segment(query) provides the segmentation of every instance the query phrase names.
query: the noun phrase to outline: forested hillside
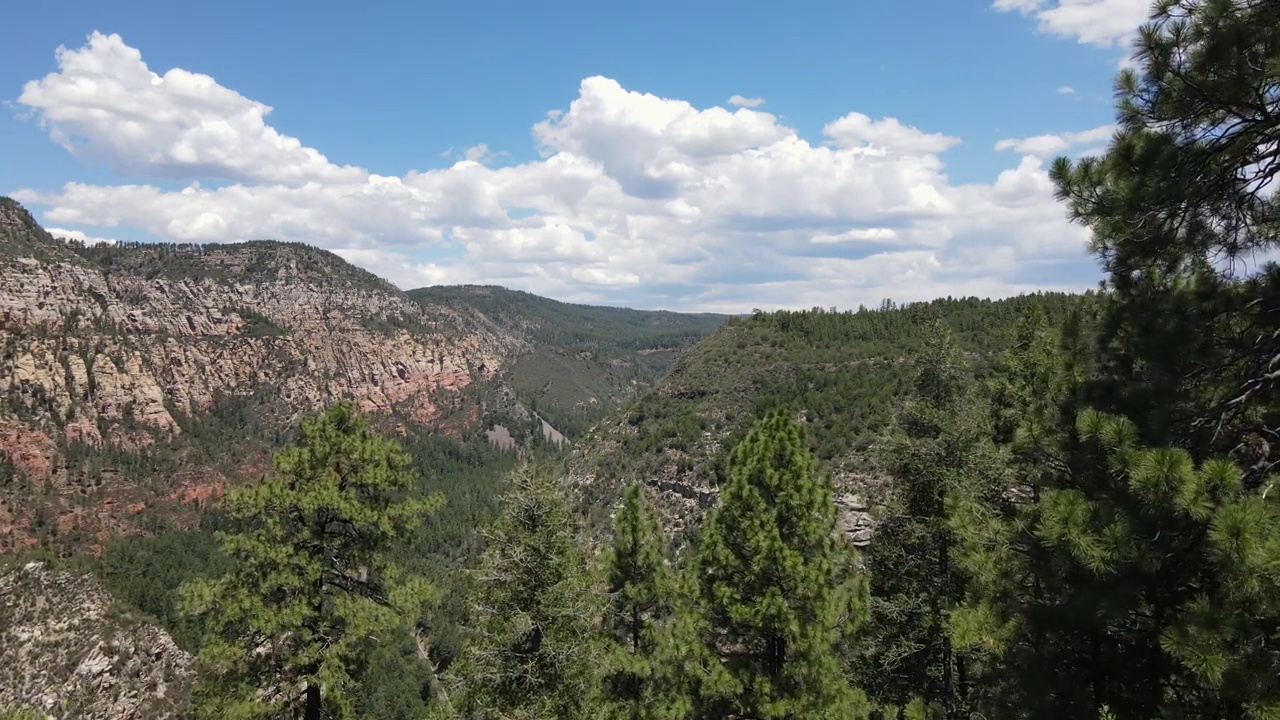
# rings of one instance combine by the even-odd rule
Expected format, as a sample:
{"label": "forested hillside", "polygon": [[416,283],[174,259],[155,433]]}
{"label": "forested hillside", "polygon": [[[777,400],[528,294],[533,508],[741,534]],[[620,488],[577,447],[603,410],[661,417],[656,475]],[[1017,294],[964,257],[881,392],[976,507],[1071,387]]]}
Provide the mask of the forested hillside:
{"label": "forested hillside", "polygon": [[426,306],[439,306],[476,311],[505,331],[528,341],[528,348],[512,362],[507,376],[518,397],[528,402],[532,409],[571,439],[579,436],[596,422],[613,412],[619,403],[637,396],[662,377],[682,352],[726,322],[727,315],[663,312],[571,304],[494,286],[438,286],[410,291],[407,295]]}
{"label": "forested hillside", "polygon": [[952,332],[976,376],[989,376],[1001,353],[1015,344],[1018,321],[1029,312],[1037,312],[1057,327],[1069,321],[1088,327],[1101,304],[1098,295],[1037,294],[996,301],[975,298],[938,300],[900,308],[888,300],[879,308],[840,312],[828,310],[761,312],[735,320],[684,355],[655,389],[625,406],[619,416],[597,426],[575,449],[571,465],[572,478],[595,508],[609,508],[623,482],[636,477],[657,490],[668,523],[683,524],[697,515],[723,479],[728,451],[744,436],[753,419],[774,411],[786,411],[805,424],[807,441],[826,469],[835,473],[840,490],[859,493],[858,481],[875,472],[865,457],[877,434],[889,424],[914,374],[915,357],[933,336],[932,320],[941,320]]}

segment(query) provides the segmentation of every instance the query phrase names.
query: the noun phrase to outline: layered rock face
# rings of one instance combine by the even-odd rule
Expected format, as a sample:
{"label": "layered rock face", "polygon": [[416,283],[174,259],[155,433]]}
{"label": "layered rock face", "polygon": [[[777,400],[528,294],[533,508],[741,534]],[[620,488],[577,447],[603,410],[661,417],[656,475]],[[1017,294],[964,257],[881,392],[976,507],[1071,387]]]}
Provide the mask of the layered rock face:
{"label": "layered rock face", "polygon": [[[522,342],[459,310],[416,303],[393,286],[327,252],[303,245],[259,242],[225,246],[156,246],[74,249],[44,232],[20,205],[0,199],[0,461],[34,481],[58,484],[63,476],[58,448],[140,447],[183,432],[181,420],[209,410],[220,396],[258,396],[268,400],[291,417],[348,398],[367,410],[396,410],[411,421],[429,425],[443,414],[471,382],[498,373]],[[0,506],[0,530],[19,521]]]}
{"label": "layered rock face", "polygon": [[61,720],[161,720],[178,717],[192,676],[192,659],[161,629],[114,610],[111,598],[91,577],[68,572],[56,572],[35,561],[0,574],[0,682],[0,708],[22,708]]}

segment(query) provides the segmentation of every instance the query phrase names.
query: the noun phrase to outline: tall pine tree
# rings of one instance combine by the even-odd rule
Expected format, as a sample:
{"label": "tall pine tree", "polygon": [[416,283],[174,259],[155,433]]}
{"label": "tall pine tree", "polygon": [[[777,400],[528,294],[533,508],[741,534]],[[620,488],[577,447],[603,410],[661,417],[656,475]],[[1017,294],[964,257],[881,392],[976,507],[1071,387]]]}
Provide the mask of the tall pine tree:
{"label": "tall pine tree", "polygon": [[1052,176],[1074,219],[1091,228],[1095,252],[1105,263],[1109,296],[1100,336],[1099,376],[1089,383],[1086,399],[1101,411],[1084,411],[1069,442],[1069,463],[1027,527],[1043,553],[1030,567],[1048,590],[1023,612],[1024,623],[1049,637],[1041,655],[1060,672],[1058,685],[1044,711],[1061,717],[1096,716],[1105,703],[1116,718],[1274,716],[1278,618],[1273,579],[1280,552],[1274,540],[1273,441],[1280,437],[1280,299],[1280,268],[1257,260],[1280,245],[1280,208],[1273,187],[1280,163],[1276,148],[1280,102],[1280,4],[1270,0],[1160,0],[1137,42],[1134,69],[1121,73],[1117,82],[1119,130],[1103,157],[1056,161]]}
{"label": "tall pine tree", "polygon": [[351,718],[363,659],[381,642],[397,645],[404,618],[418,618],[429,592],[421,580],[403,579],[388,559],[391,548],[418,527],[438,504],[438,498],[408,498],[415,483],[409,458],[395,442],[377,435],[349,403],[340,403],[302,422],[300,440],[275,455],[273,472],[261,482],[228,491],[221,508],[235,528],[217,535],[233,565],[225,577],[194,581],[182,588],[184,611],[204,619],[209,635],[199,655],[205,676],[196,693],[197,715],[212,718]]}
{"label": "tall pine tree", "polygon": [[709,650],[720,655],[729,679],[710,693],[702,710],[704,716],[798,720],[866,717],[865,695],[847,683],[836,648],[843,635],[857,630],[865,612],[865,583],[852,567],[852,550],[837,532],[837,513],[830,482],[806,447],[802,428],[784,414],[774,412],[757,423],[732,451],[726,483],[699,534],[696,566]]}
{"label": "tall pine tree", "polygon": [[473,720],[595,719],[599,708],[598,686],[600,651],[596,641],[601,592],[588,556],[591,548],[568,507],[561,482],[549,469],[524,460],[511,474],[509,490],[502,496],[499,516],[485,534],[488,544],[473,574],[468,624],[471,634],[460,658],[449,668],[448,694],[437,709],[444,717],[458,716]]}
{"label": "tall pine tree", "polygon": [[602,623],[607,652],[603,690],[610,717],[634,720],[677,720],[690,717],[693,705],[693,688],[681,660],[688,650],[677,645],[674,635],[679,626],[674,623],[680,597],[676,574],[668,562],[665,551],[665,539],[659,519],[647,501],[641,483],[632,483],[624,492],[622,504],[614,520],[614,537],[604,561],[608,596]]}
{"label": "tall pine tree", "polygon": [[914,388],[880,454],[894,479],[892,510],[880,525],[866,557],[871,579],[872,619],[864,684],[882,706],[902,707],[913,701],[949,717],[962,717],[976,702],[979,653],[957,647],[952,619],[970,601],[971,577],[966,562],[975,556],[983,521],[1004,503],[1005,460],[990,440],[990,428],[972,376],[948,327],[938,318],[931,319],[927,345],[918,358]]}

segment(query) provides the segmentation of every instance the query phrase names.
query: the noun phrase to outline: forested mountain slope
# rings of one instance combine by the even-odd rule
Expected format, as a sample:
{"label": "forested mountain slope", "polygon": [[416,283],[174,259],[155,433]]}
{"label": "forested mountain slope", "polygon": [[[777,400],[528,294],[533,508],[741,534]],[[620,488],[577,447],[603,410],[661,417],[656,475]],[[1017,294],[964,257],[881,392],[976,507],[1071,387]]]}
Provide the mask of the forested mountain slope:
{"label": "forested mountain slope", "polygon": [[496,286],[438,286],[408,291],[409,297],[428,307],[444,307],[476,312],[507,334],[524,342],[524,349],[510,364],[506,377],[517,395],[564,434],[574,438],[611,412],[621,401],[633,398],[661,378],[682,352],[726,322],[728,315],[694,314],[570,304]]}
{"label": "forested mountain slope", "polygon": [[940,317],[951,327],[974,370],[982,376],[1000,353],[1013,345],[1015,325],[1029,308],[1039,308],[1050,323],[1060,325],[1074,309],[1087,318],[1098,306],[1098,296],[1044,293],[996,301],[975,298],[938,300],[900,308],[887,301],[880,309],[841,313],[824,310],[764,312],[733,320],[681,357],[657,386],[593,429],[575,449],[570,465],[573,480],[597,514],[610,506],[620,482],[639,480],[658,489],[667,523],[679,529],[713,501],[714,489],[723,477],[726,455],[753,420],[775,410],[788,410],[805,424],[809,446],[835,476],[843,501],[853,513],[865,509],[864,486],[880,474],[867,458],[868,447],[894,415],[911,374],[910,362],[929,338],[929,318]]}

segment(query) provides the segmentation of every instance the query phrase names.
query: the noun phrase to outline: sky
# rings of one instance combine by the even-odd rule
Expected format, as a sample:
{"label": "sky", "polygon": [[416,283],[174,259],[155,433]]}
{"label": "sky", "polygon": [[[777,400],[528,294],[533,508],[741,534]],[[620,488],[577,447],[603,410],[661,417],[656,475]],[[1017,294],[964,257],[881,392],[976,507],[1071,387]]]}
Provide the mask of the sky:
{"label": "sky", "polygon": [[449,3],[292,1],[191,3],[151,0],[45,0],[5,9],[10,28],[0,49],[0,192],[23,202],[54,235],[83,239],[223,242],[265,238],[302,241],[328,249],[406,289],[437,284],[498,284],[572,302],[693,311],[875,306],[884,298],[907,302],[945,296],[1001,297],[1038,290],[1082,290],[1102,278],[1082,227],[1069,223],[1046,172],[1054,157],[1102,152],[1113,129],[1112,83],[1148,10],[1148,0],[918,0],[912,3],[647,0],[643,3],[488,1]]}

